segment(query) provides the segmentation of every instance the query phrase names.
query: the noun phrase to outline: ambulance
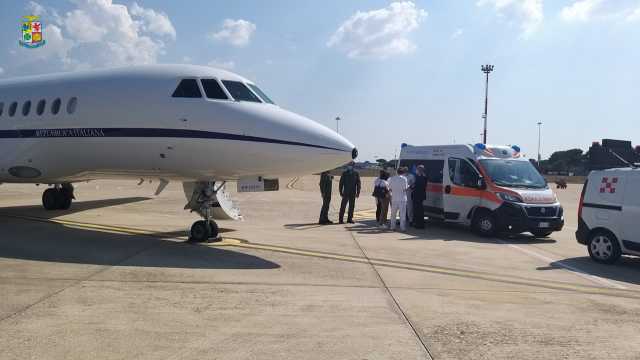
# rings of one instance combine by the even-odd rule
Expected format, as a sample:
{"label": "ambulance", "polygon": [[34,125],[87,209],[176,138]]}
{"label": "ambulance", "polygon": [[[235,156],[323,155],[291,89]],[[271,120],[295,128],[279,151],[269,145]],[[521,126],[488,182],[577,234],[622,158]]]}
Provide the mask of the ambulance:
{"label": "ambulance", "polygon": [[564,223],[564,211],[556,196],[541,175],[529,160],[522,156],[518,146],[499,146],[480,144],[470,145],[416,146],[402,144],[398,166],[408,167],[413,173],[418,165],[424,165],[428,177],[427,198],[423,203],[425,215],[430,218],[469,226],[480,236],[491,236],[497,233],[518,233],[529,232],[538,237],[547,237],[553,232],[562,230]]}

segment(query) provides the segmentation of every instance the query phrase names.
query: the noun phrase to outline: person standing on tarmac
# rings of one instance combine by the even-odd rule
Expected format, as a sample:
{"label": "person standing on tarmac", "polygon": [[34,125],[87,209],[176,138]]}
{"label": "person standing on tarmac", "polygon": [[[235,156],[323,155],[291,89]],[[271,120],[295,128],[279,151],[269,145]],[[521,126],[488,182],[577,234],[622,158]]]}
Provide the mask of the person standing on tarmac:
{"label": "person standing on tarmac", "polygon": [[396,216],[399,211],[400,214],[400,228],[402,232],[406,231],[406,218],[407,200],[408,182],[406,177],[404,176],[405,172],[405,168],[399,168],[396,176],[391,177],[388,181],[391,193],[391,204],[390,227],[391,230],[395,230],[396,224]]}
{"label": "person standing on tarmac", "polygon": [[413,226],[413,206],[412,195],[415,182],[415,174],[411,173],[406,166],[404,169],[408,184],[409,188],[407,191],[407,207],[406,212],[407,218],[411,226]]}
{"label": "person standing on tarmac", "polygon": [[423,203],[426,198],[427,176],[426,178],[425,168],[422,164],[417,167],[417,172],[415,178],[414,187],[412,195],[413,217],[413,226],[418,229],[424,229],[424,208]]}
{"label": "person standing on tarmac", "polygon": [[354,164],[352,161],[347,167],[347,169],[342,174],[339,183],[339,190],[342,200],[339,215],[339,223],[343,224],[345,210],[348,202],[349,205],[347,223],[354,223],[353,218],[355,203],[355,199],[359,197],[361,189],[361,182],[359,173],[354,170]]}
{"label": "person standing on tarmac", "polygon": [[386,223],[390,198],[389,185],[387,181],[389,177],[387,172],[384,170],[380,170],[380,175],[374,182],[374,188],[373,195],[376,200],[376,220],[379,227],[384,227]]}
{"label": "person standing on tarmac", "polygon": [[321,173],[319,186],[323,202],[319,220],[319,225],[325,225],[332,224],[334,223],[328,219],[328,213],[330,205],[332,190],[332,182],[333,176],[330,175],[328,170]]}

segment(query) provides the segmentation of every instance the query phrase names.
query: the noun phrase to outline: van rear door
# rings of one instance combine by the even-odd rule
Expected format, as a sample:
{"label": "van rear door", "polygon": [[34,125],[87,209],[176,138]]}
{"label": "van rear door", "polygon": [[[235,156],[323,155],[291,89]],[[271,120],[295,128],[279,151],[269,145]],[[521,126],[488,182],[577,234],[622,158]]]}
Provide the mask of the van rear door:
{"label": "van rear door", "polygon": [[479,173],[475,167],[468,160],[459,158],[451,157],[447,159],[447,165],[445,169],[448,173],[443,180],[444,190],[443,194],[444,216],[446,220],[460,222],[468,222],[467,216],[474,208],[480,204],[482,192],[478,187]]}

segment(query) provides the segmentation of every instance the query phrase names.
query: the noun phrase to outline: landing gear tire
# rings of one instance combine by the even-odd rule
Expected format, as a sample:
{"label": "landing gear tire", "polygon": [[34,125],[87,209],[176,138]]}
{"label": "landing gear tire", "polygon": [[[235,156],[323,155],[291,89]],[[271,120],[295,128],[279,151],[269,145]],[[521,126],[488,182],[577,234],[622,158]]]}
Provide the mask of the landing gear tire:
{"label": "landing gear tire", "polygon": [[59,197],[58,190],[52,188],[44,191],[42,198],[43,207],[47,210],[55,210],[59,208]]}
{"label": "landing gear tire", "polygon": [[64,189],[57,190],[58,194],[58,209],[64,210],[68,210],[71,207],[73,195],[68,190]]}
{"label": "landing gear tire", "polygon": [[209,238],[214,240],[218,239],[219,233],[219,228],[216,222],[212,220],[210,220],[209,223],[210,227],[210,231]]}
{"label": "landing gear tire", "polygon": [[472,228],[475,233],[480,236],[485,237],[490,237],[496,234],[496,221],[494,215],[487,211],[481,211],[475,215],[472,224]]}
{"label": "landing gear tire", "polygon": [[67,188],[51,188],[44,191],[42,198],[43,207],[47,210],[68,210],[72,203],[73,195],[73,191]]}
{"label": "landing gear tire", "polygon": [[591,258],[596,262],[604,264],[613,264],[621,258],[622,252],[618,240],[610,231],[597,231],[590,236],[588,243],[588,251]]}
{"label": "landing gear tire", "polygon": [[210,223],[204,220],[196,221],[196,222],[191,226],[190,241],[197,242],[204,242],[208,240],[211,234],[211,228]]}

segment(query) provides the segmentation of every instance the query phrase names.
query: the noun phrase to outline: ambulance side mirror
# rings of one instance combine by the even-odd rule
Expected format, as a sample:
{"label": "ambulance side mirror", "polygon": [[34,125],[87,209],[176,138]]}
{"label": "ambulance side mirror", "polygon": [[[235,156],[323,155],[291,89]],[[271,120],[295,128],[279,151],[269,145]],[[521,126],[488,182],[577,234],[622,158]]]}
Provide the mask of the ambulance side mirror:
{"label": "ambulance side mirror", "polygon": [[487,184],[484,178],[483,177],[479,177],[477,184],[477,187],[482,190],[486,190],[487,188]]}

